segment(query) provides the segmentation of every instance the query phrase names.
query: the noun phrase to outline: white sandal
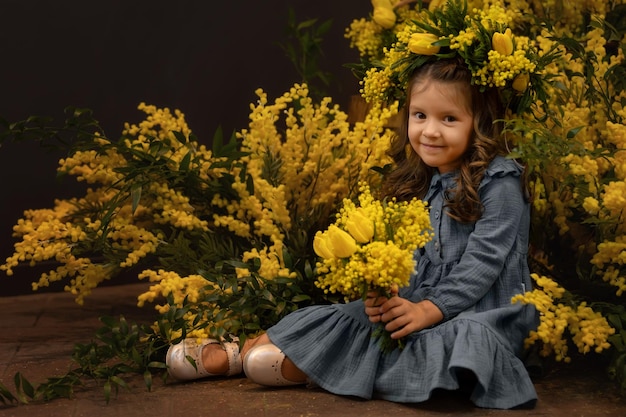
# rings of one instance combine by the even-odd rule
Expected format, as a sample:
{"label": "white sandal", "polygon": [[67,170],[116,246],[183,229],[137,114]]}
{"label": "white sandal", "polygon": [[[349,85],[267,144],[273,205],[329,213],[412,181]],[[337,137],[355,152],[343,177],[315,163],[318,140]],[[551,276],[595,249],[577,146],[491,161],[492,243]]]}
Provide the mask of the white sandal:
{"label": "white sandal", "polygon": [[[237,338],[233,338],[231,342],[220,342],[214,339],[204,339],[198,344],[196,339],[190,338],[169,347],[166,357],[166,363],[170,376],[178,380],[192,380],[212,376],[230,376],[242,373],[242,362],[239,350],[239,342]],[[227,354],[228,364],[228,370],[226,374],[218,375],[207,372],[202,363],[202,352],[205,346],[211,344],[220,344]]]}
{"label": "white sandal", "polygon": [[256,346],[252,348],[246,353],[243,364],[243,368],[246,375],[249,379],[258,384],[268,386],[282,386],[301,385],[307,382],[296,382],[288,380],[282,375],[282,365],[285,358],[284,354],[278,347],[271,343]]}

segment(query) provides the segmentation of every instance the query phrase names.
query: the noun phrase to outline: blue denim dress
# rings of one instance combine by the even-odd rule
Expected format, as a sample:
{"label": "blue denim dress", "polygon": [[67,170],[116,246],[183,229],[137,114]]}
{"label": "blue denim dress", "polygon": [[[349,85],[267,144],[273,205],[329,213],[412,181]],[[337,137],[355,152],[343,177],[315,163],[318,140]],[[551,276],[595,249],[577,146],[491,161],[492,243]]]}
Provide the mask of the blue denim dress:
{"label": "blue denim dress", "polygon": [[483,215],[476,223],[460,224],[445,214],[444,191],[455,188],[454,173],[434,176],[425,199],[429,202],[431,223],[435,233],[434,239],[416,253],[417,267],[409,287],[400,289],[400,295],[413,301],[430,300],[444,313],[444,320],[435,326],[410,334],[403,349],[382,353],[379,342],[371,335],[376,326],[368,321],[362,301],[340,304],[307,307],[293,312],[267,331],[268,336],[313,382],[331,393],[415,404],[427,400],[436,389],[454,390],[460,388],[460,376],[472,372],[476,381],[470,388],[470,398],[478,407],[507,409],[519,406],[532,406],[536,401],[536,391],[520,357],[527,334],[539,324],[534,306],[511,303],[511,297],[531,289],[530,275],[527,260],[530,214],[529,204],[524,197],[520,181],[522,169],[516,162],[498,156],[489,166],[479,188],[479,194],[484,207]]}

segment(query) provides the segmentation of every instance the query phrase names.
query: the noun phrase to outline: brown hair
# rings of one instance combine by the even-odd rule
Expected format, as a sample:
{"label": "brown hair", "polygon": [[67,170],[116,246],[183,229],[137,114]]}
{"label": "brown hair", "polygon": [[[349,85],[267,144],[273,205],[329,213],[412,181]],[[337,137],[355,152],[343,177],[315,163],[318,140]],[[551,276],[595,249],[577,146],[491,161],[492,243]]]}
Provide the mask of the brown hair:
{"label": "brown hair", "polygon": [[[478,187],[490,162],[499,154],[505,154],[505,148],[502,138],[502,120],[504,112],[497,90],[491,88],[481,92],[478,87],[471,84],[471,73],[461,58],[435,60],[425,64],[417,69],[410,78],[407,84],[407,97],[415,84],[432,81],[452,84],[459,88],[459,92],[469,97],[470,109],[473,116],[473,132],[467,152],[463,155],[456,181],[455,191],[446,194],[448,213],[453,219],[463,222],[477,221],[481,216],[483,207],[478,194]],[[396,166],[386,177],[383,188],[383,195],[401,200],[409,200],[414,197],[423,198],[428,190],[435,169],[426,165],[412,148],[408,138],[408,110],[409,102],[408,97],[403,109],[403,122],[388,152]]]}

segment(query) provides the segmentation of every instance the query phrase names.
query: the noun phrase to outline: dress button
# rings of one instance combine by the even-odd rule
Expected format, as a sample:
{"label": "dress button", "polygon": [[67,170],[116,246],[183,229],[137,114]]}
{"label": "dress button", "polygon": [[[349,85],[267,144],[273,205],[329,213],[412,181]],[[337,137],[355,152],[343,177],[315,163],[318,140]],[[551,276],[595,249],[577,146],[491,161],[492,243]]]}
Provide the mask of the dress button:
{"label": "dress button", "polygon": [[439,243],[437,239],[434,243],[434,245],[435,251],[439,251]]}
{"label": "dress button", "polygon": [[435,219],[439,219],[440,212],[438,211],[439,210],[435,211],[434,215]]}

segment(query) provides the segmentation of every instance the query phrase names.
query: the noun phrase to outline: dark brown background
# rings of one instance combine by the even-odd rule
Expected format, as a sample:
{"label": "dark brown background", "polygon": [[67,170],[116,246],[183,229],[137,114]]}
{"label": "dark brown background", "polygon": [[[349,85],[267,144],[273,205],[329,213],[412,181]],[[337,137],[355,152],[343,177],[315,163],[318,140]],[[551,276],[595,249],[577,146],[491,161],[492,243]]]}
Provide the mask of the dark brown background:
{"label": "dark brown background", "polygon": [[[226,134],[246,127],[250,101],[257,99],[253,92],[261,86],[273,99],[299,80],[292,64],[278,45],[285,42],[288,11],[292,7],[298,21],[314,18],[324,21],[332,18],[332,28],[323,40],[324,56],[319,67],[334,74],[334,81],[328,90],[331,97],[346,110],[349,97],[358,90],[358,81],[344,65],[356,61],[358,56],[344,37],[344,31],[353,19],[367,16],[371,7],[369,0],[338,1],[334,0],[253,0],[235,1],[193,0],[174,1],[154,0],[3,0],[0,4],[0,116],[10,121],[22,120],[31,115],[50,116],[61,122],[64,108],[69,105],[92,109],[108,137],[118,138],[124,122],[140,122],[144,114],[135,109],[140,102],[180,109],[200,142],[209,144],[215,130],[220,125]],[[63,152],[49,152],[31,143],[8,143],[0,147],[0,173],[2,192],[0,199],[0,257],[2,261],[13,252],[12,226],[26,209],[52,207],[54,199],[81,196],[82,188],[73,178],[56,179],[56,166]],[[0,271],[0,296],[30,291],[30,282],[37,276],[37,272],[25,267],[10,278]]]}

